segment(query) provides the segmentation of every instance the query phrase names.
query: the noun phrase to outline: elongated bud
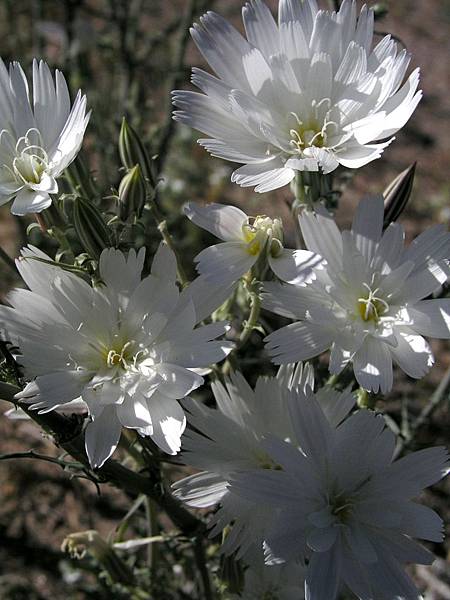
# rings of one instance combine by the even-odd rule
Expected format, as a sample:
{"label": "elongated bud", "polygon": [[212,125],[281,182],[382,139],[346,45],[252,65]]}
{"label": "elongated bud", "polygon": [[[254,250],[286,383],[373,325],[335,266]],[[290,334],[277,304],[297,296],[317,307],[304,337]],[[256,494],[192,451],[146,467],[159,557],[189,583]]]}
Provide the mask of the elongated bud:
{"label": "elongated bud", "polygon": [[127,221],[129,217],[134,216],[140,219],[146,200],[146,194],[145,183],[142,174],[141,169],[139,165],[135,165],[132,169],[130,169],[122,179],[120,183],[118,192],[119,200],[119,216],[122,221]]}
{"label": "elongated bud", "polygon": [[413,163],[396,177],[389,185],[383,193],[384,199],[384,228],[388,227],[390,223],[395,221],[402,213],[410,197],[412,191],[415,175],[416,163]]}
{"label": "elongated bud", "polygon": [[73,223],[76,233],[81,244],[87,253],[94,259],[98,259],[103,249],[110,246],[110,235],[101,213],[95,205],[81,198],[77,198],[74,203],[73,212]]}
{"label": "elongated bud", "polygon": [[123,117],[119,138],[119,152],[122,165],[128,170],[133,169],[136,164],[140,166],[141,172],[145,179],[153,187],[155,187],[155,183],[152,166],[152,162],[143,144],[135,130],[128,123]]}
{"label": "elongated bud", "polygon": [[375,20],[378,20],[384,18],[388,13],[388,7],[386,2],[377,2],[376,4],[372,6],[372,9],[374,13]]}

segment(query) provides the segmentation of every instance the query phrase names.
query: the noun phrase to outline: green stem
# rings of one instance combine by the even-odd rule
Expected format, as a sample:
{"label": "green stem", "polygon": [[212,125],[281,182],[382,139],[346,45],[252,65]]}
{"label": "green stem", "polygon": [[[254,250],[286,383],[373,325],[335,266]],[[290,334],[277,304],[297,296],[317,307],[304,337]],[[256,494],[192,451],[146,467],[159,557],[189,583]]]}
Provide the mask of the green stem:
{"label": "green stem", "polygon": [[205,600],[213,600],[214,597],[209,575],[203,541],[202,537],[197,536],[194,546],[194,553],[197,566],[201,577],[204,597]]}
{"label": "green stem", "polygon": [[150,196],[148,197],[146,205],[157,224],[157,226],[162,238],[175,255],[177,264],[177,272],[180,283],[184,288],[188,283],[188,279],[182,265],[181,259],[168,229],[167,222],[163,215],[156,204],[152,191]]}
{"label": "green stem", "polygon": [[376,396],[370,393],[366,390],[360,387],[357,392],[357,404],[359,408],[364,408],[374,410],[376,405]]}
{"label": "green stem", "polygon": [[30,410],[27,404],[17,403],[13,396],[22,390],[18,387],[0,382],[0,398],[19,406],[37,423],[47,432],[54,437],[56,445],[62,448],[85,467],[87,471],[102,481],[108,482],[114,486],[125,491],[133,496],[143,494],[153,499],[160,508],[165,511],[174,524],[188,537],[202,535],[205,530],[204,524],[181,505],[160,482],[155,482],[149,477],[130,470],[111,458],[100,468],[93,471],[90,466],[85,450],[84,437],[81,433],[81,424],[77,429],[74,425],[73,420],[55,412],[40,414],[36,411]]}
{"label": "green stem", "polygon": [[259,321],[260,312],[261,308],[261,300],[259,290],[253,289],[249,292],[250,298],[250,305],[251,307],[249,317],[245,324],[241,333],[239,341],[239,345],[242,346],[247,342],[252,332],[257,325]]}

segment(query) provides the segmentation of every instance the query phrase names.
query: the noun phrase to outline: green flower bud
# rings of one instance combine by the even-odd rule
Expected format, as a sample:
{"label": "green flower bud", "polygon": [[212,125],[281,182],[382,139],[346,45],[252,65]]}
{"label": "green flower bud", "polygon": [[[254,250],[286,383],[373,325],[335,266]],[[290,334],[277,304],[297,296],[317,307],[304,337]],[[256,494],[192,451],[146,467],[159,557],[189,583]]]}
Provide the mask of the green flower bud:
{"label": "green flower bud", "polygon": [[129,217],[134,216],[140,219],[146,200],[146,189],[140,166],[137,164],[130,169],[122,179],[120,183],[118,192],[119,202],[119,218],[123,221],[127,221]]}
{"label": "green flower bud", "polygon": [[109,231],[104,221],[101,213],[93,203],[81,198],[76,198],[73,209],[73,225],[78,238],[85,251],[93,258],[98,260],[103,249],[111,245]]}
{"label": "green flower bud", "polygon": [[153,173],[152,162],[143,143],[134,129],[127,122],[123,117],[119,138],[119,152],[121,161],[126,170],[133,169],[136,164],[140,166],[142,174],[152,187],[156,187]]}
{"label": "green flower bud", "polygon": [[396,221],[403,211],[411,195],[415,175],[416,163],[412,163],[407,169],[402,172],[391,182],[383,193],[384,199],[384,228],[388,227],[390,223]]}

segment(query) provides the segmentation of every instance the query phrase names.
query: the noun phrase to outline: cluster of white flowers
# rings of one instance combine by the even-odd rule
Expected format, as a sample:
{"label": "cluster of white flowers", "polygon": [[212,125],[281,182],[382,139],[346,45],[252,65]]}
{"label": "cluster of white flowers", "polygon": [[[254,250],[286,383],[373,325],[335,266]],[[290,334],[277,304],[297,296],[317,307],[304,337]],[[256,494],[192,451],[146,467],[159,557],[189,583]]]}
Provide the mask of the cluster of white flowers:
{"label": "cluster of white flowers", "polygon": [[[122,426],[136,429],[141,435],[149,435],[159,447],[171,455],[180,450],[180,439],[186,424],[184,412],[177,401],[202,384],[204,379],[195,371],[223,359],[232,348],[229,342],[215,340],[227,330],[227,323],[216,323],[200,327],[195,327],[214,306],[206,306],[206,285],[200,282],[180,292],[176,284],[176,261],[172,252],[163,242],[154,257],[150,275],[141,279],[146,249],[135,253],[132,249],[126,258],[121,251],[105,249],[99,260],[100,283],[92,288],[79,276],[42,261],[50,261],[49,257],[33,247],[24,250],[16,264],[29,290],[16,289],[7,296],[10,307],[0,307],[0,319],[6,326],[9,339],[20,346],[22,363],[28,378],[34,378],[16,398],[31,402],[31,408],[46,412],[81,397],[88,407],[92,420],[86,428],[86,451],[92,467],[99,467],[111,456],[119,441]],[[216,302],[210,289],[207,302]]]}
{"label": "cluster of white flowers", "polygon": [[218,14],[209,11],[191,31],[195,43],[218,77],[213,76],[199,69],[193,69],[192,81],[203,93],[174,91],[175,119],[211,136],[198,142],[214,156],[245,164],[233,173],[233,181],[244,187],[255,186],[256,192],[266,192],[288,184],[299,170],[331,172],[341,165],[350,168],[358,168],[379,157],[396,132],[407,122],[422,97],[418,91],[419,71],[415,70],[401,86],[411,58],[405,50],[400,51],[388,34],[372,50],[373,28],[373,11],[364,6],[358,18],[355,0],[344,0],[338,13],[319,10],[315,0],[280,0],[278,26],[263,0],[252,0],[243,7],[243,18],[247,40]]}
{"label": "cluster of white flowers", "polygon": [[[162,241],[149,265],[144,247],[124,251],[108,247],[91,258],[91,269],[59,264],[33,245],[23,249],[16,265],[28,289],[14,289],[0,308],[0,325],[5,338],[18,347],[17,358],[27,385],[15,397],[24,407],[44,413],[76,405],[89,414],[84,430],[86,454],[93,469],[102,467],[116,449],[124,426],[152,439],[162,452],[176,454],[199,471],[173,484],[174,496],[194,509],[218,506],[209,519],[210,538],[222,537],[222,553],[245,564],[243,599],[335,600],[345,587],[362,600],[416,600],[421,596],[403,567],[408,563],[431,564],[432,554],[412,539],[442,541],[442,520],[430,509],[413,500],[448,472],[445,448],[425,449],[395,460],[396,438],[382,415],[356,405],[355,380],[363,393],[388,393],[394,385],[393,362],[410,377],[423,378],[435,361],[425,337],[450,339],[450,298],[435,297],[450,278],[450,233],[438,224],[404,247],[405,230],[395,221],[386,227],[383,196],[365,197],[356,209],[351,230],[340,232],[331,214],[320,201],[303,208],[297,220],[306,249],[285,249],[282,219],[249,215],[233,205],[186,203],[185,216],[221,240],[196,256],[198,277],[185,286],[174,251]],[[364,6],[358,18],[354,0],[344,0],[338,12],[319,10],[315,0],[280,0],[278,25],[262,0],[251,0],[242,8],[247,40],[217,14],[208,12],[192,30],[194,41],[218,77],[194,68],[193,82],[204,92],[174,91],[175,118],[211,136],[199,142],[213,155],[245,164],[231,178],[262,193],[288,184],[301,171],[315,171],[320,179],[339,166],[357,168],[378,157],[411,115],[420,99],[417,70],[402,84],[410,58],[388,35],[372,48],[373,12]],[[0,60],[0,204],[14,198],[12,212],[18,215],[47,209],[58,190],[56,179],[77,156],[88,121],[85,98],[79,91],[71,110],[66,81],[57,70],[54,81],[47,64],[34,62],[32,96],[20,65],[13,63],[8,72]],[[293,321],[266,336],[266,350],[273,363],[280,366],[276,376],[258,376],[253,389],[241,372],[218,366],[244,339],[233,322],[233,301],[251,290],[253,305],[246,328],[258,327],[258,307]],[[342,392],[320,379],[306,361],[327,352],[329,372],[336,377],[346,369],[352,384]],[[189,397],[212,371],[213,407]],[[223,321],[212,313],[225,305]]]}

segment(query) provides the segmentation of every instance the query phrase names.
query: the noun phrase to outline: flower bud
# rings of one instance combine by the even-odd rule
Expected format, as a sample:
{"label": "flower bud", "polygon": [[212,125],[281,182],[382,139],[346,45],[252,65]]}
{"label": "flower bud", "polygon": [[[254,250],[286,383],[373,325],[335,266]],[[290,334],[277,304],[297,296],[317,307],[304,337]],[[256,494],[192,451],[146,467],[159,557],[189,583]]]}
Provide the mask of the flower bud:
{"label": "flower bud", "polygon": [[105,541],[95,530],[88,530],[86,531],[69,534],[62,543],[61,550],[69,553],[72,558],[82,559],[87,552],[95,558],[107,572],[113,581],[127,585],[134,584],[134,575],[130,568],[116,553],[110,544]]}
{"label": "flower bud", "polygon": [[100,256],[103,249],[111,245],[109,231],[104,221],[101,213],[93,203],[81,198],[76,198],[73,209],[73,224],[78,238],[85,251],[93,258],[97,260]]}
{"label": "flower bud", "polygon": [[119,218],[123,221],[127,221],[129,217],[135,216],[140,219],[146,200],[146,193],[145,184],[140,166],[137,164],[130,169],[122,179],[120,183],[118,192],[119,202]]}
{"label": "flower bud", "polygon": [[270,255],[274,258],[280,257],[283,252],[283,245],[279,239],[275,238],[271,240],[270,251]]}
{"label": "flower bud", "polygon": [[398,175],[389,185],[383,193],[384,199],[384,228],[388,227],[390,223],[395,221],[402,213],[410,197],[412,191],[415,174],[416,163],[413,163],[405,170]]}
{"label": "flower bud", "polygon": [[119,152],[121,161],[123,165],[127,170],[132,169],[137,165],[139,165],[143,176],[148,183],[155,188],[155,183],[152,166],[152,162],[143,144],[135,130],[127,122],[123,117],[119,138]]}

